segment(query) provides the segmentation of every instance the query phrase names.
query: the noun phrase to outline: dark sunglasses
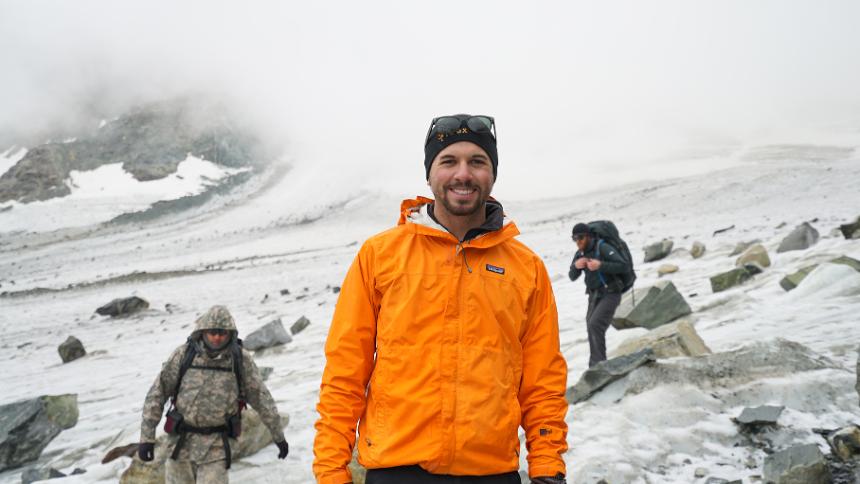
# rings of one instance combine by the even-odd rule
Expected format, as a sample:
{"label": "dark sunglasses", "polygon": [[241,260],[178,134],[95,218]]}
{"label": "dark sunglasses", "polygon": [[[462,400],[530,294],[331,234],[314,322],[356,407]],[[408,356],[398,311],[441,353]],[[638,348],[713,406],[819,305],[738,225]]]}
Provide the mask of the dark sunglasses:
{"label": "dark sunglasses", "polygon": [[228,334],[228,330],[222,329],[208,329],[204,331],[209,334],[216,335],[226,335]]}
{"label": "dark sunglasses", "polygon": [[449,135],[457,133],[463,134],[468,132],[483,133],[489,133],[495,141],[497,139],[495,122],[493,117],[484,115],[477,115],[464,118],[453,116],[444,116],[435,118],[432,120],[425,139],[425,146],[428,144],[432,137]]}

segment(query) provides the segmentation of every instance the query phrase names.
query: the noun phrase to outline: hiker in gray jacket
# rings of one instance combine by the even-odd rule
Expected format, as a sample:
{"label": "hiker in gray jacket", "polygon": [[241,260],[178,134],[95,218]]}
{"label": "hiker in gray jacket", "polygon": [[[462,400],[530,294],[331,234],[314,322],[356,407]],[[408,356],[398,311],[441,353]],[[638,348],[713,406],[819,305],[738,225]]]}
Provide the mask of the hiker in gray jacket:
{"label": "hiker in gray jacket", "polygon": [[588,307],[586,318],[588,337],[590,350],[589,367],[607,359],[606,352],[605,334],[614,316],[615,311],[620,303],[624,285],[620,275],[630,270],[629,265],[614,247],[596,237],[585,223],[578,223],[573,228],[572,237],[578,248],[571,265],[569,275],[571,281],[577,280],[584,270],[586,291],[588,295]]}

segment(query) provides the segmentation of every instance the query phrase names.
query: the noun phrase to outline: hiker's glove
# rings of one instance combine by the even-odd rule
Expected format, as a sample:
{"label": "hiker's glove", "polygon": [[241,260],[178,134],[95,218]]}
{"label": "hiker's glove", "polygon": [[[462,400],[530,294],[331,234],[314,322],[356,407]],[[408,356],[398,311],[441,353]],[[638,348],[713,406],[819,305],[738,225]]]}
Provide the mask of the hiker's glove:
{"label": "hiker's glove", "polygon": [[277,447],[279,448],[279,452],[278,457],[280,459],[285,459],[287,456],[289,451],[289,447],[287,442],[285,441],[279,441],[281,442],[276,442]]}
{"label": "hiker's glove", "polygon": [[581,270],[585,268],[587,263],[587,259],[583,257],[578,258],[574,263],[575,268]]}
{"label": "hiker's glove", "polygon": [[144,442],[138,444],[138,453],[140,460],[148,462],[154,460],[154,443],[142,443]]}
{"label": "hiker's glove", "polygon": [[532,484],[566,484],[566,480],[564,474],[559,473],[554,477],[536,477],[531,479]]}
{"label": "hiker's glove", "polygon": [[587,266],[590,271],[596,271],[600,269],[601,265],[602,265],[600,260],[594,259],[589,259],[587,263]]}

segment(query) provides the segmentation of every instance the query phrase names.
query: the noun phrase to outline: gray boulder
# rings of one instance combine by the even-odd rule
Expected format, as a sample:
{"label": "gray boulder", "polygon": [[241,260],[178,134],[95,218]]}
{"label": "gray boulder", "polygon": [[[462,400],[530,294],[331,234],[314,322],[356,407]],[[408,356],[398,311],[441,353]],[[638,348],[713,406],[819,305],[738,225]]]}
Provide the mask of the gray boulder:
{"label": "gray boulder", "polygon": [[807,444],[794,446],[767,456],[765,459],[763,473],[764,481],[776,484],[826,484],[830,482],[831,474],[825,457],[816,444]]}
{"label": "gray boulder", "polygon": [[115,299],[108,303],[96,309],[96,313],[101,315],[115,317],[126,316],[149,308],[149,302],[137,296],[131,296],[133,297]]}
{"label": "gray boulder", "polygon": [[604,361],[586,370],[578,382],[567,390],[566,395],[569,404],[574,404],[586,400],[605,386],[623,377],[640,366],[656,360],[653,351],[647,348],[638,352]]}
{"label": "gray boulder", "polygon": [[789,235],[784,238],[777,249],[777,253],[781,253],[796,250],[803,250],[808,248],[815,244],[819,238],[819,232],[807,222],[796,227]]}
{"label": "gray boulder", "polygon": [[294,322],[289,331],[294,335],[300,332],[306,328],[310,325],[309,319],[302,315],[298,320]]}
{"label": "gray boulder", "polygon": [[827,440],[831,448],[833,454],[846,462],[852,461],[860,457],[860,426],[852,425],[838,430],[828,435]]}
{"label": "gray boulder", "polygon": [[77,395],[72,394],[53,396],[44,396],[0,406],[0,471],[21,466],[26,463],[37,460],[46,446],[63,430],[68,429],[76,425],[78,418]]}
{"label": "gray boulder", "polygon": [[742,267],[751,264],[755,264],[763,269],[771,266],[771,262],[766,249],[762,244],[754,244],[745,250],[736,260],[735,267]]}
{"label": "gray boulder", "polygon": [[757,407],[749,407],[745,408],[738,417],[734,419],[736,423],[748,429],[756,429],[762,426],[771,425],[776,425],[781,414],[785,407],[783,406],[772,406],[764,405]]}
{"label": "gray boulder", "polygon": [[34,482],[64,477],[67,475],[53,468],[47,467],[49,468],[31,468],[27,469],[22,473],[21,478],[22,484],[30,484]]}
{"label": "gray boulder", "polygon": [[292,339],[285,329],[280,318],[278,318],[268,323],[262,327],[251,333],[243,340],[244,347],[249,350],[259,350],[289,343]]}
{"label": "gray boulder", "polygon": [[692,310],[671,281],[659,281],[652,286],[642,289],[634,289],[625,293],[612,321],[612,325],[617,329],[625,329],[635,327],[641,327],[652,329],[672,321],[680,317],[691,314]]}
{"label": "gray boulder", "polygon": [[706,250],[706,246],[701,242],[695,241],[692,245],[690,252],[691,256],[695,259],[697,259],[701,257],[705,254]]}
{"label": "gray boulder", "polygon": [[665,239],[663,241],[652,244],[644,248],[645,255],[644,260],[645,263],[665,258],[670,254],[673,247],[673,241]]}
{"label": "gray boulder", "polygon": [[[165,471],[164,464],[168,456],[168,435],[162,435],[156,440],[154,461],[143,463],[135,453],[131,464],[122,475],[119,482],[123,484],[165,484]],[[252,408],[247,408],[242,415],[242,432],[240,438],[231,447],[233,462],[253,454],[272,443],[272,438],[267,428],[263,424],[258,415]],[[288,426],[289,420],[288,415],[281,414],[282,428]]]}
{"label": "gray boulder", "polygon": [[69,336],[65,342],[58,346],[58,351],[64,364],[82,357],[86,355],[86,352],[81,341],[73,336]]}
{"label": "gray boulder", "polygon": [[737,243],[729,255],[731,257],[742,254],[746,249],[757,243],[761,242],[760,238],[749,241],[745,241]]}
{"label": "gray boulder", "polygon": [[739,285],[751,279],[756,274],[761,273],[761,269],[753,264],[736,268],[731,270],[711,277],[710,281],[712,292],[717,293]]}
{"label": "gray boulder", "polygon": [[642,336],[626,340],[613,352],[611,356],[621,356],[638,352],[646,348],[651,349],[656,359],[679,357],[701,356],[712,353],[687,319],[683,319],[677,322],[664,325],[650,331]]}
{"label": "gray boulder", "polygon": [[860,216],[852,223],[840,225],[839,229],[843,235],[847,239],[860,239]]}

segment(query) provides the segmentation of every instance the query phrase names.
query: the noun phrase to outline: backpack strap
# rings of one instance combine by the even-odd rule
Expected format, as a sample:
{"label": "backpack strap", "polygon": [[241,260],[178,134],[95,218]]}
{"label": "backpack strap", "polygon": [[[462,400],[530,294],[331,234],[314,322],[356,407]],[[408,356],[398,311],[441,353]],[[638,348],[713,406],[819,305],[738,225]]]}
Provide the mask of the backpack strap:
{"label": "backpack strap", "polygon": [[[595,250],[598,260],[602,261],[600,251],[601,244],[603,243],[603,239],[598,239],[597,242]],[[597,273],[600,281],[605,288],[607,285],[605,278],[602,272],[598,270]]]}
{"label": "backpack strap", "polygon": [[240,410],[244,407],[246,401],[246,397],[244,383],[244,372],[242,348],[242,341],[238,339],[231,345],[231,350],[233,366],[233,370],[236,377],[238,388],[238,395]]}
{"label": "backpack strap", "polygon": [[196,346],[190,336],[187,341],[185,352],[181,361],[176,383],[171,396],[171,406],[175,406],[182,380],[187,370],[191,367],[196,354]]}

